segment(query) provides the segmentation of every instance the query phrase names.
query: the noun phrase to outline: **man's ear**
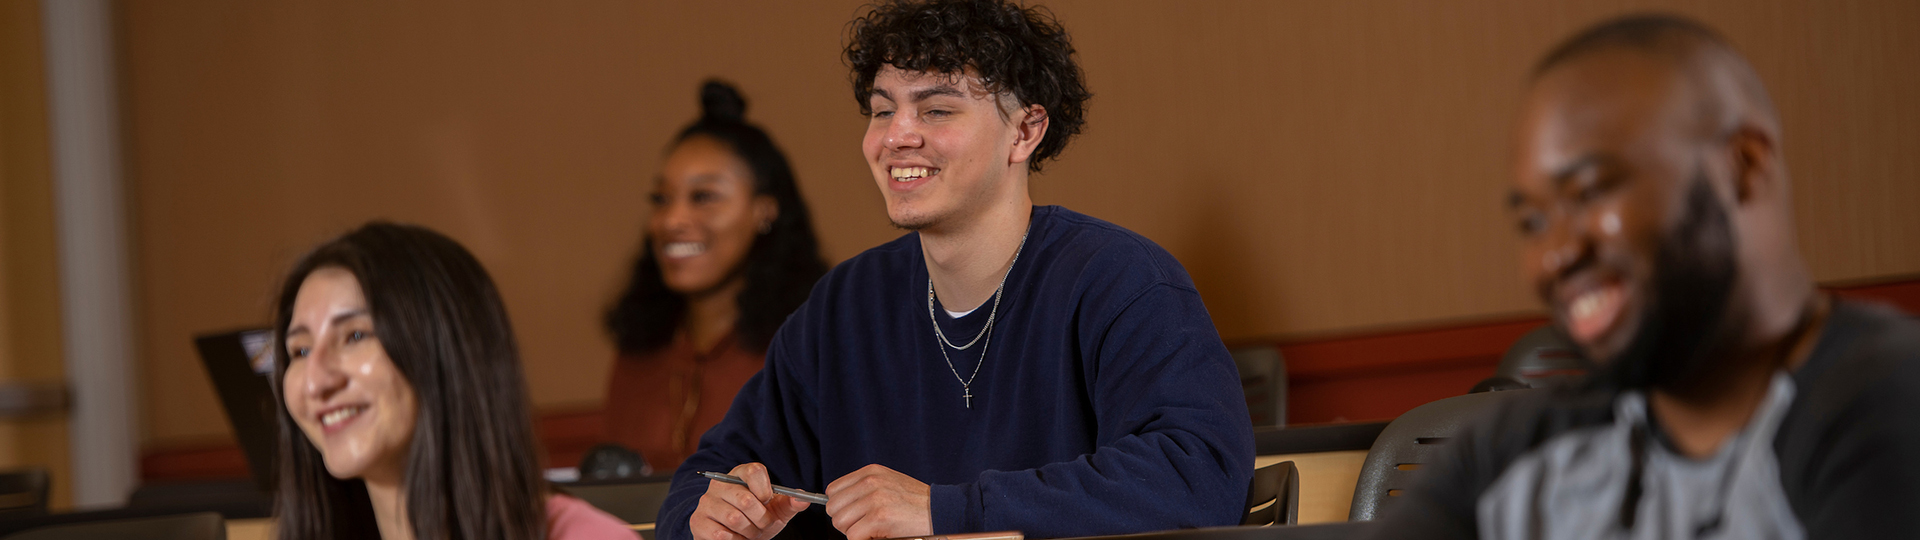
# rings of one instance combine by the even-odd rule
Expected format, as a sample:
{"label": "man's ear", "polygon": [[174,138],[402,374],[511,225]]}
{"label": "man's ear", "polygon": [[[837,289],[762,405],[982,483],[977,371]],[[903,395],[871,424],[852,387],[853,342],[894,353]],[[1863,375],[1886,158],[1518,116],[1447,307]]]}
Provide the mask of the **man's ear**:
{"label": "man's ear", "polygon": [[1753,125],[1742,125],[1734,130],[1727,143],[1727,149],[1732,159],[1733,194],[1737,203],[1746,204],[1758,196],[1776,198],[1787,196],[1785,183],[1786,179],[1780,174],[1778,148],[1773,136],[1765,130]]}
{"label": "man's ear", "polygon": [[1042,140],[1049,125],[1049,118],[1043,105],[1033,104],[1025,107],[1016,113],[1015,134],[1013,150],[1010,155],[1010,163],[1026,163]]}

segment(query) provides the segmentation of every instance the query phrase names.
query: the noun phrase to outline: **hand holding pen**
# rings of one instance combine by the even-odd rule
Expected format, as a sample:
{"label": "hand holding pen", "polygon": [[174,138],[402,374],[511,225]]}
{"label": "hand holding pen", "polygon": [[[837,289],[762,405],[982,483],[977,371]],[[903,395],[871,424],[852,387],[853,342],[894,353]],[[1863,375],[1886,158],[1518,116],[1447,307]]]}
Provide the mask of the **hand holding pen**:
{"label": "hand holding pen", "polygon": [[[734,468],[725,476],[732,479],[715,479],[710,482],[706,493],[701,496],[689,522],[692,537],[702,539],[740,537],[750,540],[767,540],[779,533],[793,516],[807,508],[808,500],[775,491],[765,466],[759,463],[747,463]],[[823,502],[826,497],[784,487],[779,489],[819,497]]]}

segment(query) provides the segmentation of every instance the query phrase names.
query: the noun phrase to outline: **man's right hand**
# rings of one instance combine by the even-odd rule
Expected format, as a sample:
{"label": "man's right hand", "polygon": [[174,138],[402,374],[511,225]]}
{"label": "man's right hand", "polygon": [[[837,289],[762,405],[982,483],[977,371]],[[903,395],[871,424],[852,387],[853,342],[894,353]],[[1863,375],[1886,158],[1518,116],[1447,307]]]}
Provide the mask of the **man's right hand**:
{"label": "man's right hand", "polygon": [[734,468],[728,473],[745,481],[745,486],[710,480],[707,492],[701,497],[689,523],[691,534],[695,540],[768,540],[781,531],[793,516],[806,508],[809,503],[774,493],[766,467],[759,463],[747,463]]}

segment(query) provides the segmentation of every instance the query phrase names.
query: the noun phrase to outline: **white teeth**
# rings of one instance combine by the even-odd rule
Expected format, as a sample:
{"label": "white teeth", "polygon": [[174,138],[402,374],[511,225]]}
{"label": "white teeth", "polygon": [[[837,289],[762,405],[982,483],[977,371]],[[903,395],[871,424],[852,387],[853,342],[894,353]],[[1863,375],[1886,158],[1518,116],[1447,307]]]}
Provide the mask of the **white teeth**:
{"label": "white teeth", "polygon": [[1583,294],[1576,298],[1570,307],[1570,315],[1576,318],[1585,318],[1592,315],[1597,308],[1599,303],[1599,294],[1595,292]]}
{"label": "white teeth", "polygon": [[323,426],[330,427],[353,417],[365,410],[365,406],[350,407],[342,408],[326,414],[320,419]]}
{"label": "white teeth", "polygon": [[1583,293],[1573,299],[1568,308],[1569,315],[1576,319],[1583,319],[1598,314],[1603,305],[1615,298],[1616,292],[1602,289]]}
{"label": "white teeth", "polygon": [[891,176],[897,181],[906,182],[915,180],[929,176],[933,174],[937,174],[938,170],[925,167],[895,167],[890,170]]}
{"label": "white teeth", "polygon": [[669,258],[683,258],[696,256],[704,253],[706,246],[704,243],[692,242],[672,242],[665,245],[663,249],[665,255]]}

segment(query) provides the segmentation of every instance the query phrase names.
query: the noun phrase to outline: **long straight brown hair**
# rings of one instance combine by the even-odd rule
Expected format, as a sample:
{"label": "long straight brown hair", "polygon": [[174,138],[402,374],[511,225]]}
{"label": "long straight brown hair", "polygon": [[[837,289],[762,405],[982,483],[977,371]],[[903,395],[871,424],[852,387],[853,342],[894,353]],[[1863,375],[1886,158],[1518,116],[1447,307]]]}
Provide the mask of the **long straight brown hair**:
{"label": "long straight brown hair", "polygon": [[405,512],[418,539],[544,539],[546,484],[539,471],[526,390],[516,344],[502,301],[490,277],[472,255],[452,239],[422,227],[374,221],[316,248],[295,265],[284,280],[275,311],[273,387],[279,412],[279,474],[275,507],[279,539],[296,540],[379,537],[373,510],[362,481],[335,479],[325,468],[321,455],[290,417],[285,405],[284,375],[289,362],[285,341],[296,296],[307,276],[320,268],[341,267],[356,277],[365,296],[378,339],[399,372],[414,389],[419,407],[404,472]]}

